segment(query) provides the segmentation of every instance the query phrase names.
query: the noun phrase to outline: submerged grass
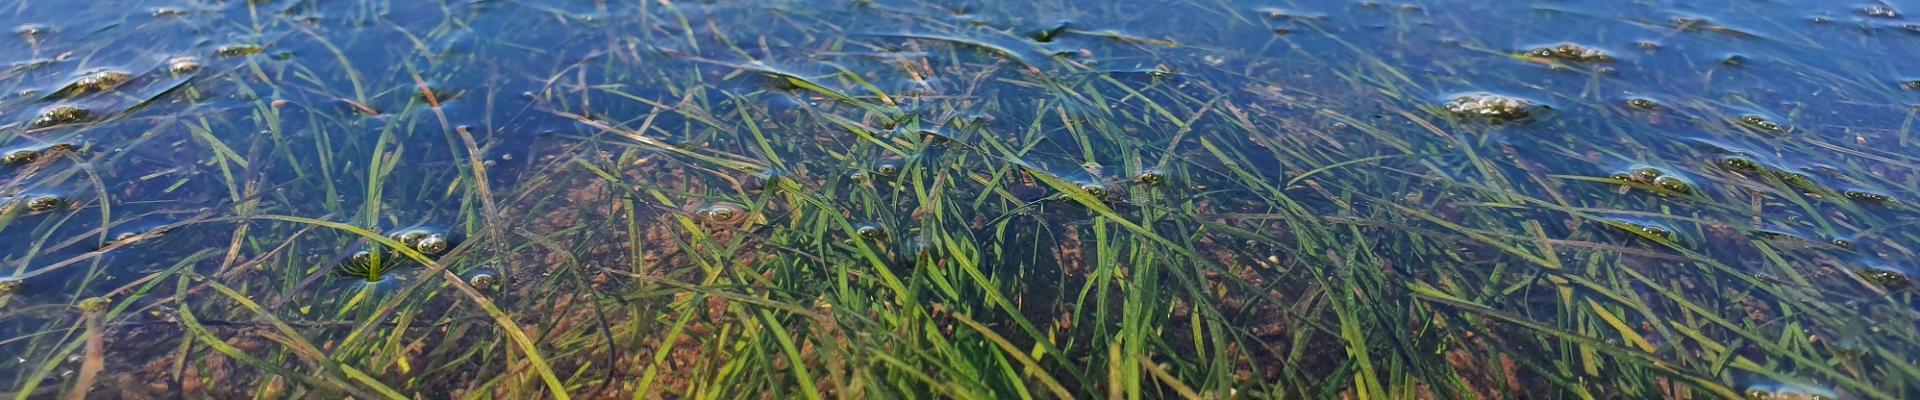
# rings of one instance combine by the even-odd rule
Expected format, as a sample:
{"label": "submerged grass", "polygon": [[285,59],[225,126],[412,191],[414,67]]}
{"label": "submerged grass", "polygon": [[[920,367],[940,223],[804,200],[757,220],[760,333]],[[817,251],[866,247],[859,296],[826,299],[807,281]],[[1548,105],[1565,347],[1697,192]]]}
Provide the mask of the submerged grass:
{"label": "submerged grass", "polygon": [[[793,9],[657,2],[626,6],[402,5],[368,2],[328,12],[379,34],[333,32],[309,25],[307,3],[211,5],[249,18],[215,23],[263,43],[244,52],[209,47],[189,84],[158,78],[165,68],[86,95],[106,113],[66,128],[16,125],[3,133],[9,149],[66,147],[9,167],[0,233],[21,243],[3,261],[0,352],[20,361],[0,378],[7,397],[702,398],[1734,398],[1762,392],[1892,399],[1920,394],[1914,289],[1896,260],[1910,259],[1913,184],[1906,125],[1857,129],[1854,142],[1802,133],[1821,123],[1805,115],[1743,123],[1749,98],[1672,97],[1632,104],[1581,86],[1634,84],[1608,74],[1555,64],[1553,77],[1571,82],[1518,122],[1457,117],[1441,95],[1481,81],[1530,82],[1539,71],[1430,74],[1464,52],[1506,62],[1501,43],[1461,42],[1458,53],[1386,54],[1336,21],[1221,3],[1180,5],[1225,22],[1174,40],[1058,24],[1026,37],[990,12],[874,2]],[[1800,76],[1850,99],[1890,97],[1851,69]],[[1287,31],[1253,47],[1193,45],[1236,26],[1268,32]],[[1321,76],[1302,82],[1257,54],[1282,46]],[[428,251],[391,235],[413,228],[446,233],[450,248]],[[1396,34],[1471,21],[1390,19],[1381,29]],[[851,14],[915,29],[862,34]],[[385,20],[385,7],[445,17],[429,22]],[[1058,13],[1123,14],[1056,2],[1033,6]],[[1683,129],[1700,132],[1685,139],[1634,133]],[[60,205],[28,207],[33,195],[59,196]],[[1644,182],[1610,175],[1655,170]],[[497,6],[539,18],[501,18]]]}

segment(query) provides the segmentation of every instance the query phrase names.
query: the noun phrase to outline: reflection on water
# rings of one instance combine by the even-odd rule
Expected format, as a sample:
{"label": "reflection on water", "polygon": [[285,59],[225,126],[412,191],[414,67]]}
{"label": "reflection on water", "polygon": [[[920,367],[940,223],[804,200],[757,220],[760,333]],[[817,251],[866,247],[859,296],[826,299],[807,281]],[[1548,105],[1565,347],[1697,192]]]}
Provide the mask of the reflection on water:
{"label": "reflection on water", "polygon": [[1895,2],[1324,0],[1268,1],[525,1],[241,0],[158,3],[108,0],[64,3],[17,1],[0,8],[0,111],[0,321],[0,392],[16,397],[825,397],[1294,397],[1905,398],[1920,396],[1920,316],[1911,277],[1920,241],[1915,121],[1920,112],[1920,23]]}

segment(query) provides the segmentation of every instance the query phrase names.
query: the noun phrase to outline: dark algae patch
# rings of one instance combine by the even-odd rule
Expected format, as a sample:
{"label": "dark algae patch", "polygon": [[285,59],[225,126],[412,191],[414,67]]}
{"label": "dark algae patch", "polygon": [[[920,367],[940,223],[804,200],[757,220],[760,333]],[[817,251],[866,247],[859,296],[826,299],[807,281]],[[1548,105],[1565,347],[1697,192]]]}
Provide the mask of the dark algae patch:
{"label": "dark algae patch", "polygon": [[1906,3],[1891,1],[1046,0],[502,1],[98,1],[0,3],[0,173],[0,399],[68,399],[682,399],[1157,398],[1202,399],[1920,399],[1920,289],[1912,281],[1920,244],[1919,29]]}

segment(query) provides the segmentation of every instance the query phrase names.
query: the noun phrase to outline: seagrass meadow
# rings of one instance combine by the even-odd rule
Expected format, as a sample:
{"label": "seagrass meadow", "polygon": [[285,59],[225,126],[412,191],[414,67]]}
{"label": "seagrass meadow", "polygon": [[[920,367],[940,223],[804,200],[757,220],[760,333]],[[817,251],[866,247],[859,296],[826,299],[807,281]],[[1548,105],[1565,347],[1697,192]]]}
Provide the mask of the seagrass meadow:
{"label": "seagrass meadow", "polygon": [[1889,0],[1034,0],[0,0],[0,154],[0,398],[843,399],[1893,399],[1920,398],[1920,295],[1910,277],[1920,265],[1920,28],[1919,5]]}

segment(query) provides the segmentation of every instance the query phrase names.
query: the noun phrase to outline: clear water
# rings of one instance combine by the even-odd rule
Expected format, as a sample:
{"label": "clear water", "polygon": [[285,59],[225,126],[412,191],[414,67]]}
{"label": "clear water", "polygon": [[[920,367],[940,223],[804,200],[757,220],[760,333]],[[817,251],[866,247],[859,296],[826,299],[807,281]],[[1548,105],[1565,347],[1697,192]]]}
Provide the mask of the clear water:
{"label": "clear water", "polygon": [[[442,396],[687,398],[700,396],[1075,397],[1492,397],[1709,398],[1751,392],[1806,398],[1906,398],[1920,395],[1920,320],[1909,275],[1915,269],[1920,27],[1913,4],[1869,1],[903,1],[13,1],[0,4],[0,63],[1,172],[0,278],[0,390],[18,397],[255,397],[414,394]],[[250,364],[208,343],[217,338],[258,359]],[[400,241],[420,250],[427,264],[389,248]],[[426,231],[444,250],[395,233]]]}

